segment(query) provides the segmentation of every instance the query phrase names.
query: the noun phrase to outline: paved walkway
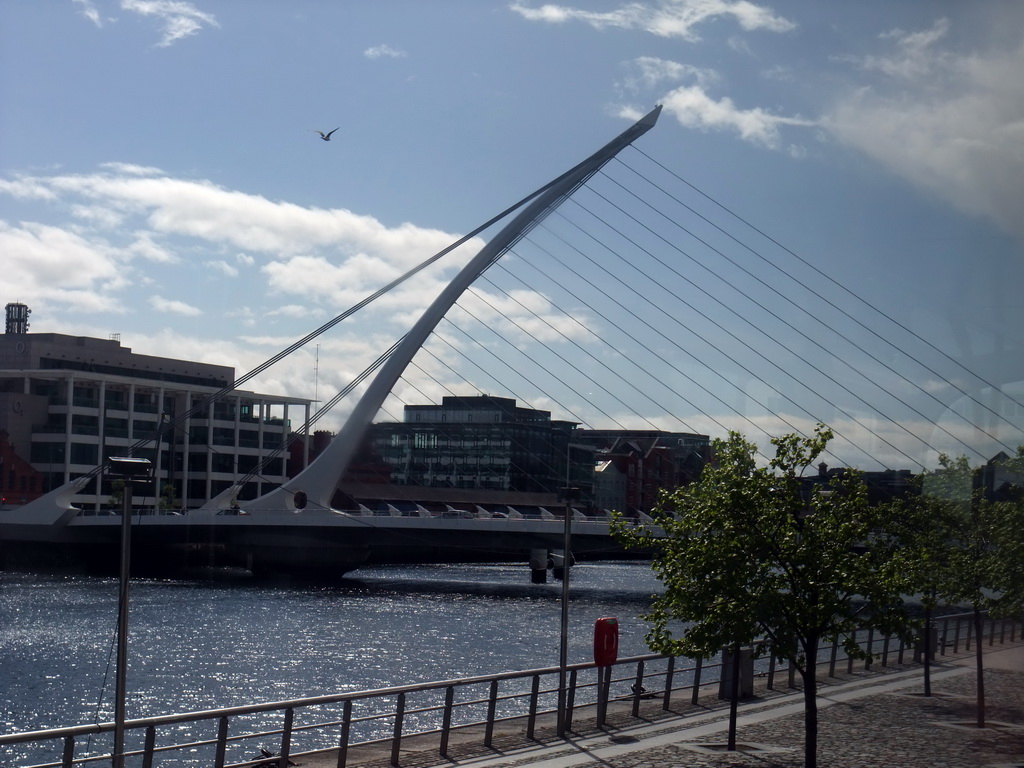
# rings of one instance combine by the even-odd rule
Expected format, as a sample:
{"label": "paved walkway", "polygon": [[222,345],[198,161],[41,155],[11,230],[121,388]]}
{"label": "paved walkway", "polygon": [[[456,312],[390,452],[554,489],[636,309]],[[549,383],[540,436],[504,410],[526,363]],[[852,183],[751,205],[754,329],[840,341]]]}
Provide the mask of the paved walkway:
{"label": "paved walkway", "polygon": [[[932,666],[932,697],[923,697],[923,672],[920,666],[901,667],[824,680],[819,692],[819,734],[818,765],[824,768],[1024,768],[1024,646],[1017,645],[985,652],[985,684],[988,728],[977,729],[973,655],[941,660]],[[742,704],[737,729],[737,751],[725,752],[729,713],[722,702],[684,714],[655,714],[655,703],[637,719],[627,715],[609,718],[609,727],[561,740],[540,732],[533,742],[512,738],[495,740],[495,749],[453,745],[448,759],[439,757],[436,750],[403,749],[401,764],[407,768],[796,768],[803,766],[803,693],[788,691]],[[353,755],[348,764],[380,767],[389,763],[379,752],[374,759]]]}

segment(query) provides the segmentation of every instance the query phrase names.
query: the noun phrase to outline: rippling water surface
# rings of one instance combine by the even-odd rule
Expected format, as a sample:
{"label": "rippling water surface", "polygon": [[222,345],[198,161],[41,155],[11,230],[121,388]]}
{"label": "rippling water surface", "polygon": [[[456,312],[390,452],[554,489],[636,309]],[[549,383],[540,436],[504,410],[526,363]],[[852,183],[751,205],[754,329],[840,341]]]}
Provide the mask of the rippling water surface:
{"label": "rippling water surface", "polygon": [[[455,565],[365,569],[334,586],[267,585],[244,579],[209,581],[132,581],[131,594],[127,716],[131,718],[558,665],[562,583],[529,584],[529,571],[521,565]],[[117,579],[0,572],[0,722],[5,733],[113,720]],[[584,563],[571,570],[569,663],[591,661],[594,619],[613,615],[620,621],[620,657],[645,653],[645,624],[639,617],[660,587],[646,563]]]}

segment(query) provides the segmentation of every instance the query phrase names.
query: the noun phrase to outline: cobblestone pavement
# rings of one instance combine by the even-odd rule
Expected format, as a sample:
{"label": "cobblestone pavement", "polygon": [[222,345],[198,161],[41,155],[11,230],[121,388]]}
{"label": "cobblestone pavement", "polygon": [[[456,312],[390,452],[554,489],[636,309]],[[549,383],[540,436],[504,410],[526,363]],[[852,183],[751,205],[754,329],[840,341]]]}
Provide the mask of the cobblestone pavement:
{"label": "cobblestone pavement", "polygon": [[[923,697],[922,667],[909,664],[820,679],[819,697],[818,764],[821,768],[1024,768],[1024,644],[985,654],[986,729],[976,728],[976,682],[972,657],[947,658],[934,665],[932,697]],[[664,712],[655,700],[635,719],[625,708],[610,716],[603,730],[581,717],[569,741],[557,738],[551,725],[540,726],[531,742],[517,728],[496,734],[492,750],[483,749],[478,733],[451,747],[447,758],[439,757],[436,744],[418,750],[412,741],[402,749],[401,768],[799,768],[804,765],[803,697],[797,690],[761,690],[753,703],[741,708],[736,751],[725,751],[728,710],[724,703],[710,697],[691,707],[690,701],[674,703],[670,712]],[[350,755],[348,768],[387,768],[391,760],[382,747],[367,753]],[[325,763],[317,759],[299,762],[309,768],[336,767],[336,755],[324,756]]]}
{"label": "cobblestone pavement", "polygon": [[[906,768],[980,768],[984,766],[1024,766],[1024,673],[996,669],[985,674],[988,728],[975,728],[976,715],[973,674],[966,674],[937,683],[930,698],[905,692],[876,694],[820,709],[818,763],[823,768],[877,768],[885,765]],[[737,730],[737,743],[741,748],[760,747],[765,751],[701,752],[699,744],[713,744],[719,748],[724,742],[724,733],[717,733],[715,738],[672,744],[585,762],[571,762],[578,768],[608,767],[617,768],[798,768],[804,764],[803,744],[804,728],[802,713],[745,726]]]}

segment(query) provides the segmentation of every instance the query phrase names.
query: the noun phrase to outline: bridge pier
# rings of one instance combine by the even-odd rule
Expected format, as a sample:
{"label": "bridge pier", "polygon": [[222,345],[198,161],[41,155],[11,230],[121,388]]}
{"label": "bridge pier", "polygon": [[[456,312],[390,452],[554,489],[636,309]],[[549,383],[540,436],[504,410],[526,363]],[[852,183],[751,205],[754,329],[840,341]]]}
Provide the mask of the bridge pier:
{"label": "bridge pier", "polygon": [[561,580],[565,578],[566,568],[571,568],[575,563],[575,559],[571,551],[566,558],[564,550],[553,550],[550,554],[550,558],[552,574],[555,579]]}
{"label": "bridge pier", "polygon": [[549,565],[549,554],[547,549],[531,549],[529,555],[529,565],[531,572],[531,583],[538,584],[544,584],[547,580],[547,572]]}

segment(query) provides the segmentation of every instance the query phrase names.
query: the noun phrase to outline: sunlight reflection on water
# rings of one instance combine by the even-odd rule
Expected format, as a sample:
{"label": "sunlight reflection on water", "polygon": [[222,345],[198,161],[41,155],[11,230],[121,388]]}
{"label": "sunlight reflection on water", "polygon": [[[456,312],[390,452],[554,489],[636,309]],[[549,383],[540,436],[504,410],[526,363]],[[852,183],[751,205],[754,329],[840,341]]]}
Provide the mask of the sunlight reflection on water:
{"label": "sunlight reflection on water", "polygon": [[[561,582],[532,585],[525,567],[514,565],[369,568],[337,586],[270,586],[249,581],[133,581],[131,591],[127,716],[138,717],[557,665],[560,630]],[[8,732],[112,720],[117,589],[116,579],[5,573],[0,574],[0,721]],[[621,656],[645,653],[643,612],[659,586],[646,563],[586,563],[571,571],[569,663],[591,660],[593,622],[602,615],[620,618]]]}

